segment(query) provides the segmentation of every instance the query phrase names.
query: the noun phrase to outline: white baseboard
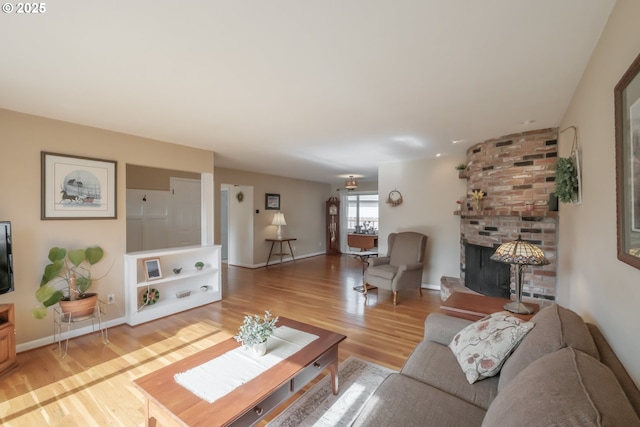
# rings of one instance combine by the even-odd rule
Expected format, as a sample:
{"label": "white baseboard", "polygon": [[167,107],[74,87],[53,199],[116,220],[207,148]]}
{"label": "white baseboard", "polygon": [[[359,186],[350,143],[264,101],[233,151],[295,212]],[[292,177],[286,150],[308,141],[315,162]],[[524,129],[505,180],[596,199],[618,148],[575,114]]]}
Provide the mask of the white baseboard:
{"label": "white baseboard", "polygon": [[[49,336],[16,345],[16,352],[18,353],[56,343],[54,335]],[[64,331],[61,335],[61,339],[65,341],[67,338],[72,338],[88,334],[93,333],[93,329],[90,323],[88,321],[86,326],[71,329],[68,333]],[[105,321],[107,329],[108,328],[120,325],[126,323],[126,317],[121,317],[119,318]]]}
{"label": "white baseboard", "polygon": [[[326,252],[316,252],[318,253],[313,253],[301,255],[296,255],[296,260],[298,260],[306,258],[313,257],[326,254]],[[266,267],[266,261],[261,263],[250,265],[243,265],[240,267],[255,268]],[[273,259],[269,261],[269,266],[280,264],[280,260],[279,256],[276,260],[275,256]],[[283,264],[289,262],[293,261],[293,258],[290,256],[286,257],[283,257],[282,262]]]}

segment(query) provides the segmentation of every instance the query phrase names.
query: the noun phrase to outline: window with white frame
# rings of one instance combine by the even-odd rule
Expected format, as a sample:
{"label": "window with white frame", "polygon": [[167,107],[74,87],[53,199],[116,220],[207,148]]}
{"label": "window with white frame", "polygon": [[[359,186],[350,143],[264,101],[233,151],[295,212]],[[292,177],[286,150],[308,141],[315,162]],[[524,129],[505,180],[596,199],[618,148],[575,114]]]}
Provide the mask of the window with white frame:
{"label": "window with white frame", "polygon": [[379,222],[378,212],[379,200],[378,194],[352,194],[346,197],[348,201],[347,222],[347,231],[350,233],[358,233],[377,234]]}

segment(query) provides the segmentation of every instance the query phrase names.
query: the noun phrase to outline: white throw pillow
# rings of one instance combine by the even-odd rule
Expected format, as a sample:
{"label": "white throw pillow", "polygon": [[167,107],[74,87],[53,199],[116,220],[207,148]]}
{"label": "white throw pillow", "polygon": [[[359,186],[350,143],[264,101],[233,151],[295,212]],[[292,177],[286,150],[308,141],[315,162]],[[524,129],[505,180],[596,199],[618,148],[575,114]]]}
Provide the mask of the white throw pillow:
{"label": "white throw pillow", "polygon": [[513,316],[508,312],[504,311],[492,314],[466,327],[455,336],[449,345],[457,359],[470,385],[478,380],[494,376],[498,374],[504,362],[524,336],[534,327],[534,323],[525,321]]}

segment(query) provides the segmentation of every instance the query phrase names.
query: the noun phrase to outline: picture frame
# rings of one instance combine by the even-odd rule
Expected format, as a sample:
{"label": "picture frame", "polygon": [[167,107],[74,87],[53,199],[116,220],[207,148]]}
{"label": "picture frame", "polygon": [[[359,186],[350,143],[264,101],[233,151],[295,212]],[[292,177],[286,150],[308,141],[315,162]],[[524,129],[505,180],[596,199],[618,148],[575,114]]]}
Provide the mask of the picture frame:
{"label": "picture frame", "polygon": [[54,153],[42,151],[41,156],[41,220],[86,219],[117,219],[116,194],[117,161],[108,160],[72,155]]}
{"label": "picture frame", "polygon": [[148,259],[144,259],[142,260],[144,268],[145,277],[145,281],[150,281],[157,280],[162,278],[162,273],[160,265],[160,262],[158,258],[150,258]]}
{"label": "picture frame", "polygon": [[618,259],[640,270],[640,56],[639,54],[614,88],[615,124],[616,182],[617,234],[617,251]]}
{"label": "picture frame", "polygon": [[266,193],[265,196],[265,210],[280,210],[280,194]]}

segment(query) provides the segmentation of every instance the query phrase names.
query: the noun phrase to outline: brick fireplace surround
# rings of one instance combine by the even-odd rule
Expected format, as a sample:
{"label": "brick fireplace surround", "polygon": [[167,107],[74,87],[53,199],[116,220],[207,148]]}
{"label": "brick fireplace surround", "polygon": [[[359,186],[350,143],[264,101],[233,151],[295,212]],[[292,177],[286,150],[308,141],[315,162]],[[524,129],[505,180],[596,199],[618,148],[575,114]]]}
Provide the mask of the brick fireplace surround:
{"label": "brick fireplace surround", "polygon": [[[542,303],[556,300],[556,264],[558,213],[549,210],[549,201],[554,189],[558,128],[552,128],[509,135],[477,144],[467,149],[467,169],[460,173],[460,178],[467,179],[467,193],[481,189],[485,194],[479,210],[475,210],[471,198],[467,195],[466,206],[456,213],[461,218],[460,233],[460,248],[461,270],[460,278],[442,277],[443,298],[464,284],[465,274],[465,244],[471,244],[495,248],[503,243],[515,240],[519,237],[542,248],[550,265],[528,268],[523,282],[523,299]],[[515,292],[513,272],[510,281],[511,295]]]}

